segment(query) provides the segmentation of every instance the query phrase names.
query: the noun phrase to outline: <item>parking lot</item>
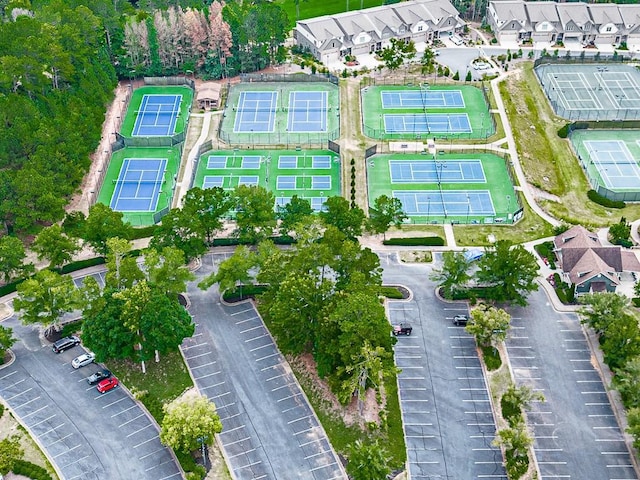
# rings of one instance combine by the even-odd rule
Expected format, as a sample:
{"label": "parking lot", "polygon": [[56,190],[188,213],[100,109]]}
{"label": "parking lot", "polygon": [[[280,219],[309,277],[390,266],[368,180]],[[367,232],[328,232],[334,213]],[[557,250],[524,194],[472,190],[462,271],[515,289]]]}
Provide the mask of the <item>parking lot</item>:
{"label": "parking lot", "polygon": [[407,447],[410,478],[415,479],[441,478],[445,479],[481,478],[506,479],[500,450],[490,444],[495,436],[495,425],[484,378],[473,338],[464,331],[464,327],[452,325],[453,316],[468,313],[465,303],[448,304],[437,300],[434,293],[436,285],[428,279],[429,267],[422,265],[398,265],[394,254],[382,257],[385,283],[405,285],[413,291],[412,301],[392,301],[387,305],[392,324],[408,322],[414,327],[410,336],[399,336],[395,349],[396,363],[402,371],[399,376],[399,390]]}
{"label": "parking lot", "polygon": [[201,392],[214,400],[224,426],[220,439],[231,468],[238,479],[285,478],[301,478],[317,480],[345,479],[344,471],[323,430],[319,424],[287,363],[279,352],[252,304],[244,303],[231,306],[222,305],[215,287],[204,293],[197,288],[197,282],[214,269],[214,263],[223,260],[224,256],[205,255],[201,268],[196,273],[198,279],[188,287],[190,310],[196,324],[196,334],[185,341],[182,348],[189,367]]}
{"label": "parking lot", "polygon": [[618,480],[637,479],[630,456],[611,408],[605,386],[593,364],[591,353],[577,316],[569,313],[558,313],[551,308],[544,293],[540,291],[532,294],[529,298],[530,305],[525,308],[511,308],[512,326],[506,343],[511,364],[517,383],[529,386],[545,396],[546,402],[535,402],[527,416],[535,437],[534,447],[542,478],[605,479]]}
{"label": "parking lot", "polygon": [[77,346],[57,355],[51,351],[50,345],[41,346],[36,330],[22,326],[14,316],[2,324],[13,328],[20,341],[12,349],[16,355],[16,362],[0,371],[0,395],[37,439],[66,480],[77,479],[178,479],[182,476],[169,450],[160,444],[157,427],[122,387],[101,395],[85,378],[100,368],[94,364],[77,369],[71,367],[71,360],[85,351]]}

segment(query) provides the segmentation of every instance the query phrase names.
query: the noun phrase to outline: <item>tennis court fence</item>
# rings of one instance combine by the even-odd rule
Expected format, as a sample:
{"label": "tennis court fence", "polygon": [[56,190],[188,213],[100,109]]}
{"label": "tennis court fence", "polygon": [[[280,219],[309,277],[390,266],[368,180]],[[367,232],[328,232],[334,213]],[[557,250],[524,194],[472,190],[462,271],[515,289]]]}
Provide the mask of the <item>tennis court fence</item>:
{"label": "tennis court fence", "polygon": [[167,77],[144,77],[144,81],[145,85],[162,86],[178,86],[183,85],[195,90],[195,83],[193,79],[183,76],[169,76]]}
{"label": "tennis court fence", "polygon": [[113,152],[125,147],[174,147],[183,143],[186,137],[186,129],[181,132],[169,137],[123,137],[120,133],[116,133],[116,142],[112,143]]}
{"label": "tennis court fence", "polygon": [[274,132],[233,133],[222,130],[221,121],[218,133],[219,139],[231,146],[236,146],[246,148],[260,148],[258,147],[272,148],[275,146],[284,146],[287,148],[298,145],[309,147],[324,145],[329,141],[336,141],[339,137],[339,128],[326,132],[315,132],[299,133],[283,132],[278,129]]}
{"label": "tennis court fence", "polygon": [[248,73],[246,74],[241,74],[240,77],[241,82],[249,83],[254,82],[323,82],[338,85],[339,79],[335,75],[318,73],[314,74],[300,73],[291,74],[259,73]]}

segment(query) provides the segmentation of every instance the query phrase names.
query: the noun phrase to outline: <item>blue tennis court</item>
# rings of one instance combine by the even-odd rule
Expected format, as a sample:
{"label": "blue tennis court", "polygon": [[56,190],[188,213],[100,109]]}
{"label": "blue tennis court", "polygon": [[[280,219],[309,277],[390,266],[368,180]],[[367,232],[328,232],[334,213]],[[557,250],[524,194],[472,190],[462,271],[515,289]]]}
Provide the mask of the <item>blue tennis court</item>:
{"label": "blue tennis court", "polygon": [[111,201],[110,206],[112,210],[123,212],[146,212],[155,211],[163,183],[168,159],[133,159],[125,158],[118,177]]}
{"label": "blue tennis court", "polygon": [[584,144],[588,152],[589,159],[597,169],[606,187],[614,189],[627,188],[636,188],[640,183],[640,168],[636,160],[624,141],[614,140],[585,140]]}
{"label": "blue tennis court", "polygon": [[307,168],[318,169],[331,169],[331,157],[327,155],[318,155],[309,157],[305,156],[283,155],[278,158],[278,169],[303,169]]}
{"label": "blue tennis court", "polygon": [[259,176],[255,175],[242,175],[238,176],[230,175],[211,175],[204,177],[203,182],[202,189],[205,189],[217,187],[227,190],[235,188],[239,185],[256,186],[259,184]]}
{"label": "blue tennis court", "polygon": [[431,133],[471,133],[472,130],[468,116],[465,112],[465,114],[385,114],[384,119],[385,133],[412,133],[416,134]]}
{"label": "blue tennis court", "polygon": [[433,216],[443,216],[484,215],[491,216],[495,215],[493,204],[489,190],[455,191],[435,191],[393,191],[393,197],[399,199],[402,203],[404,211],[406,215]]}
{"label": "blue tennis court", "polygon": [[144,94],[133,128],[132,136],[147,137],[170,136],[174,134],[177,120],[180,113],[180,106],[182,99],[182,95],[164,95]]}
{"label": "blue tennis court", "polygon": [[[207,159],[207,169],[260,169],[261,157],[259,156],[244,156],[232,157],[216,155],[210,155]],[[237,166],[237,160],[241,160],[239,166]]]}
{"label": "blue tennis court", "polygon": [[[305,196],[304,199],[310,202],[311,207],[314,212],[319,212],[323,210],[323,205],[327,198],[326,196],[316,197],[309,197]],[[276,209],[281,208],[285,206],[290,203],[292,197],[286,197],[282,196],[280,197],[276,197]]]}
{"label": "blue tennis court", "polygon": [[461,90],[426,90],[407,90],[381,91],[382,109],[413,108],[464,108],[465,104]]}
{"label": "blue tennis court", "polygon": [[234,133],[273,132],[275,121],[277,105],[277,92],[273,91],[242,91],[239,97],[234,126]]}
{"label": "blue tennis court", "polygon": [[288,132],[302,133],[303,132],[327,132],[328,91],[290,91],[289,101],[288,124],[287,128]]}
{"label": "blue tennis court", "polygon": [[278,175],[276,182],[276,189],[279,190],[330,190],[332,184],[330,175],[282,175]]}
{"label": "blue tennis court", "polygon": [[430,160],[415,160],[411,161],[397,160],[390,160],[389,164],[391,183],[405,184],[416,183],[486,183],[486,179],[481,161],[479,160],[469,159],[471,160],[451,160],[442,162]]}

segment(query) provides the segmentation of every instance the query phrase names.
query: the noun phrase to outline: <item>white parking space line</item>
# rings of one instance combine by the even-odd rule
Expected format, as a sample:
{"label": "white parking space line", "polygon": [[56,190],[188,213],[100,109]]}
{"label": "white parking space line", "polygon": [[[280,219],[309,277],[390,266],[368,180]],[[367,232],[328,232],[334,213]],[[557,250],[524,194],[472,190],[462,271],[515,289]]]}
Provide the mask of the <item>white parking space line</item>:
{"label": "white parking space line", "polygon": [[254,330],[258,329],[263,328],[263,325],[261,323],[260,325],[253,327],[240,331],[240,333],[245,333]]}
{"label": "white parking space line", "polygon": [[49,406],[47,405],[44,406],[39,408],[27,414],[23,415],[21,415],[21,417],[23,420],[28,417],[37,413],[47,408]]}
{"label": "white parking space line", "polygon": [[295,385],[295,383],[291,383],[283,385],[274,388],[270,390],[273,392],[281,389],[288,388]]}
{"label": "white parking space line", "polygon": [[600,380],[577,380],[576,383],[602,383],[602,381]]}
{"label": "white parking space line", "polygon": [[237,417],[241,415],[241,413],[238,413],[224,417],[220,416],[220,420],[224,422],[224,421]]}
{"label": "white parking space line", "polygon": [[247,454],[256,450],[256,448],[252,448],[254,449],[245,450],[241,452],[234,455],[227,456],[228,459],[234,458],[239,456]]}
{"label": "white parking space line", "polygon": [[17,371],[13,371],[9,373],[1,377],[0,376],[0,380],[2,380],[11,376],[17,373]]}
{"label": "white parking space line", "polygon": [[[248,312],[252,312],[253,310],[253,308],[249,308],[247,309],[241,310],[233,313],[229,313],[230,316],[235,316],[244,313]],[[258,317],[253,317],[256,318]]]}
{"label": "white parking space line", "polygon": [[111,418],[113,418],[132,409],[137,408],[137,404],[136,406],[135,404],[130,407],[126,409],[112,415],[111,414]]}
{"label": "white parking space line", "polygon": [[309,470],[309,472],[314,472],[314,471],[330,467],[336,464],[336,462],[332,462],[332,463],[317,467],[314,468]]}
{"label": "white parking space line", "polygon": [[153,436],[153,437],[146,440],[138,444],[133,446],[133,448],[137,448],[141,446],[154,440],[159,438],[158,435]]}
{"label": "white parking space line", "polygon": [[[59,428],[65,425],[65,423],[63,423],[58,426],[50,429],[46,431],[39,435],[41,437],[50,433],[54,432]],[[32,427],[34,426],[36,425],[32,425]]]}
{"label": "white parking space line", "polygon": [[137,457],[141,460],[142,460],[151,456],[159,452],[163,452],[165,450],[164,448],[160,448],[150,453],[144,455],[140,457]]}
{"label": "white parking space line", "polygon": [[190,367],[189,366],[190,370],[194,370],[200,368],[212,365],[216,363],[217,363],[217,361],[213,361],[201,365]]}
{"label": "white parking space line", "polygon": [[[254,466],[262,463],[262,461],[256,461],[242,466],[238,466],[234,467],[235,470],[239,470],[247,468],[250,468]],[[232,457],[227,457],[230,458]]]}
{"label": "white parking space line", "polygon": [[171,459],[166,461],[155,465],[151,467],[146,468],[145,471],[150,471],[157,468],[167,464],[169,463],[173,463],[173,459]]}
{"label": "white parking space line", "polygon": [[299,444],[300,447],[303,447],[309,445],[313,443],[316,443],[323,440],[323,438],[318,438],[316,439],[302,443]]}
{"label": "white parking space line", "polygon": [[257,362],[280,355],[279,352],[275,352],[275,353],[267,355],[268,356],[261,357],[255,360]]}
{"label": "white parking space line", "polygon": [[63,455],[67,454],[80,447],[82,445],[80,444],[70,448],[69,449],[54,456],[51,458],[57,458]]}
{"label": "white parking space line", "polygon": [[21,392],[14,395],[4,400],[9,401],[18,397],[19,396],[23,395],[23,394],[28,392],[32,390],[33,388],[31,388],[31,387],[26,390],[21,391]]}
{"label": "white parking space line", "polygon": [[195,380],[199,380],[205,378],[220,374],[222,372],[220,371],[215,371],[217,372],[210,373],[202,376],[196,377],[194,377]]}
{"label": "white parking space line", "polygon": [[199,347],[204,345],[208,345],[208,342],[204,342],[200,343],[185,347],[182,347],[182,350],[185,351],[189,350],[190,349]]}
{"label": "white parking space line", "polygon": [[288,400],[288,399],[296,397],[302,395],[302,394],[303,393],[300,392],[296,393],[278,400],[277,401],[278,403],[284,401]]}
{"label": "white parking space line", "polygon": [[326,450],[324,451],[323,451],[310,455],[304,457],[305,460],[319,456],[332,452],[330,450]]}
{"label": "white parking space line", "polygon": [[[213,397],[209,397],[212,399],[217,399],[227,395],[229,395],[232,393],[229,391],[215,396]],[[235,403],[235,402],[231,404],[231,405]],[[218,408],[220,408],[219,406]]]}
{"label": "white parking space line", "polygon": [[127,439],[128,438],[148,428],[152,426],[151,422],[143,427],[127,435]]}
{"label": "white parking space line", "polygon": [[242,425],[231,429],[226,429],[222,431],[219,435],[227,434],[240,429],[244,428],[245,426],[243,423]]}
{"label": "white parking space line", "polygon": [[273,347],[274,345],[271,343],[269,343],[264,345],[250,349],[249,351],[252,352],[265,348],[269,347]]}
{"label": "white parking space line", "polygon": [[73,435],[73,433],[70,433],[62,437],[57,440],[54,441],[47,445],[47,448]]}
{"label": "white parking space line", "polygon": [[205,390],[219,386],[224,384],[225,382],[226,381],[222,381],[212,385],[204,387],[200,387],[200,390]]}
{"label": "white parking space line", "polygon": [[256,337],[253,337],[244,341],[246,343],[253,342],[253,341],[269,336],[266,333],[261,335],[260,335]]}
{"label": "white parking space line", "polygon": [[[102,407],[104,409],[114,405],[122,401],[130,399],[128,398],[130,397],[126,396],[107,404]],[[94,399],[104,398],[105,396],[103,395],[101,395],[97,397]]]}
{"label": "white parking space line", "polygon": [[[79,462],[91,456],[92,455],[88,454],[84,456],[75,460],[74,461],[62,466],[62,468],[66,468]],[[71,478],[80,478],[86,475],[86,473],[84,472],[79,475]]]}
{"label": "white parking space line", "polygon": [[38,396],[34,398],[26,402],[25,402],[15,408],[21,408],[41,398],[42,397]]}
{"label": "white parking space line", "polygon": [[[57,416],[58,415],[54,414],[36,423],[31,425],[31,429],[32,428],[45,422]],[[58,428],[60,427],[56,427],[54,428]]]}
{"label": "white parking space line", "polygon": [[581,394],[606,394],[607,392],[603,390],[601,391],[581,391]]}
{"label": "white parking space line", "polygon": [[614,415],[612,414],[591,414],[593,415],[588,415],[588,417],[614,417]]}
{"label": "white parking space line", "polygon": [[234,323],[237,325],[239,325],[257,319],[257,317],[252,317],[254,318],[251,318],[243,320]]}
{"label": "white parking space line", "polygon": [[193,360],[191,359],[202,357],[211,354],[211,351],[204,353],[188,357],[185,355],[186,360]]}
{"label": "white parking space line", "polygon": [[618,427],[616,426],[593,426],[592,429],[618,429]]}
{"label": "white parking space line", "polygon": [[182,474],[179,472],[177,472],[173,474],[168,476],[163,477],[157,480],[165,480],[176,477],[177,476],[181,478],[182,478]]}
{"label": "white parking space line", "polygon": [[307,419],[312,417],[309,415],[307,415],[290,421],[286,423],[289,424],[289,425],[302,420]]}
{"label": "white parking space line", "polygon": [[275,379],[283,377],[288,375],[288,373],[284,373],[270,377],[266,379],[267,382]]}
{"label": "white parking space line", "polygon": [[118,428],[121,428],[126,425],[134,421],[139,418],[144,416],[144,413],[140,413],[139,415],[119,425]]}

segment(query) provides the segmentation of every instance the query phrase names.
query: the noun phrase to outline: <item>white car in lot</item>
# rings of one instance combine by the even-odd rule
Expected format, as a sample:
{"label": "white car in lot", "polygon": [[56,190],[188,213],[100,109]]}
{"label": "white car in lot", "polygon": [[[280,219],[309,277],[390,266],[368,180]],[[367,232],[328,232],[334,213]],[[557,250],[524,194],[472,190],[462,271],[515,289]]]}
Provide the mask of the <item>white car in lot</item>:
{"label": "white car in lot", "polygon": [[85,353],[77,357],[72,360],[72,368],[77,369],[90,364],[94,362],[96,356],[92,353]]}
{"label": "white car in lot", "polygon": [[492,67],[489,63],[483,62],[475,62],[477,63],[473,63],[473,68],[476,70],[488,70],[492,69]]}

